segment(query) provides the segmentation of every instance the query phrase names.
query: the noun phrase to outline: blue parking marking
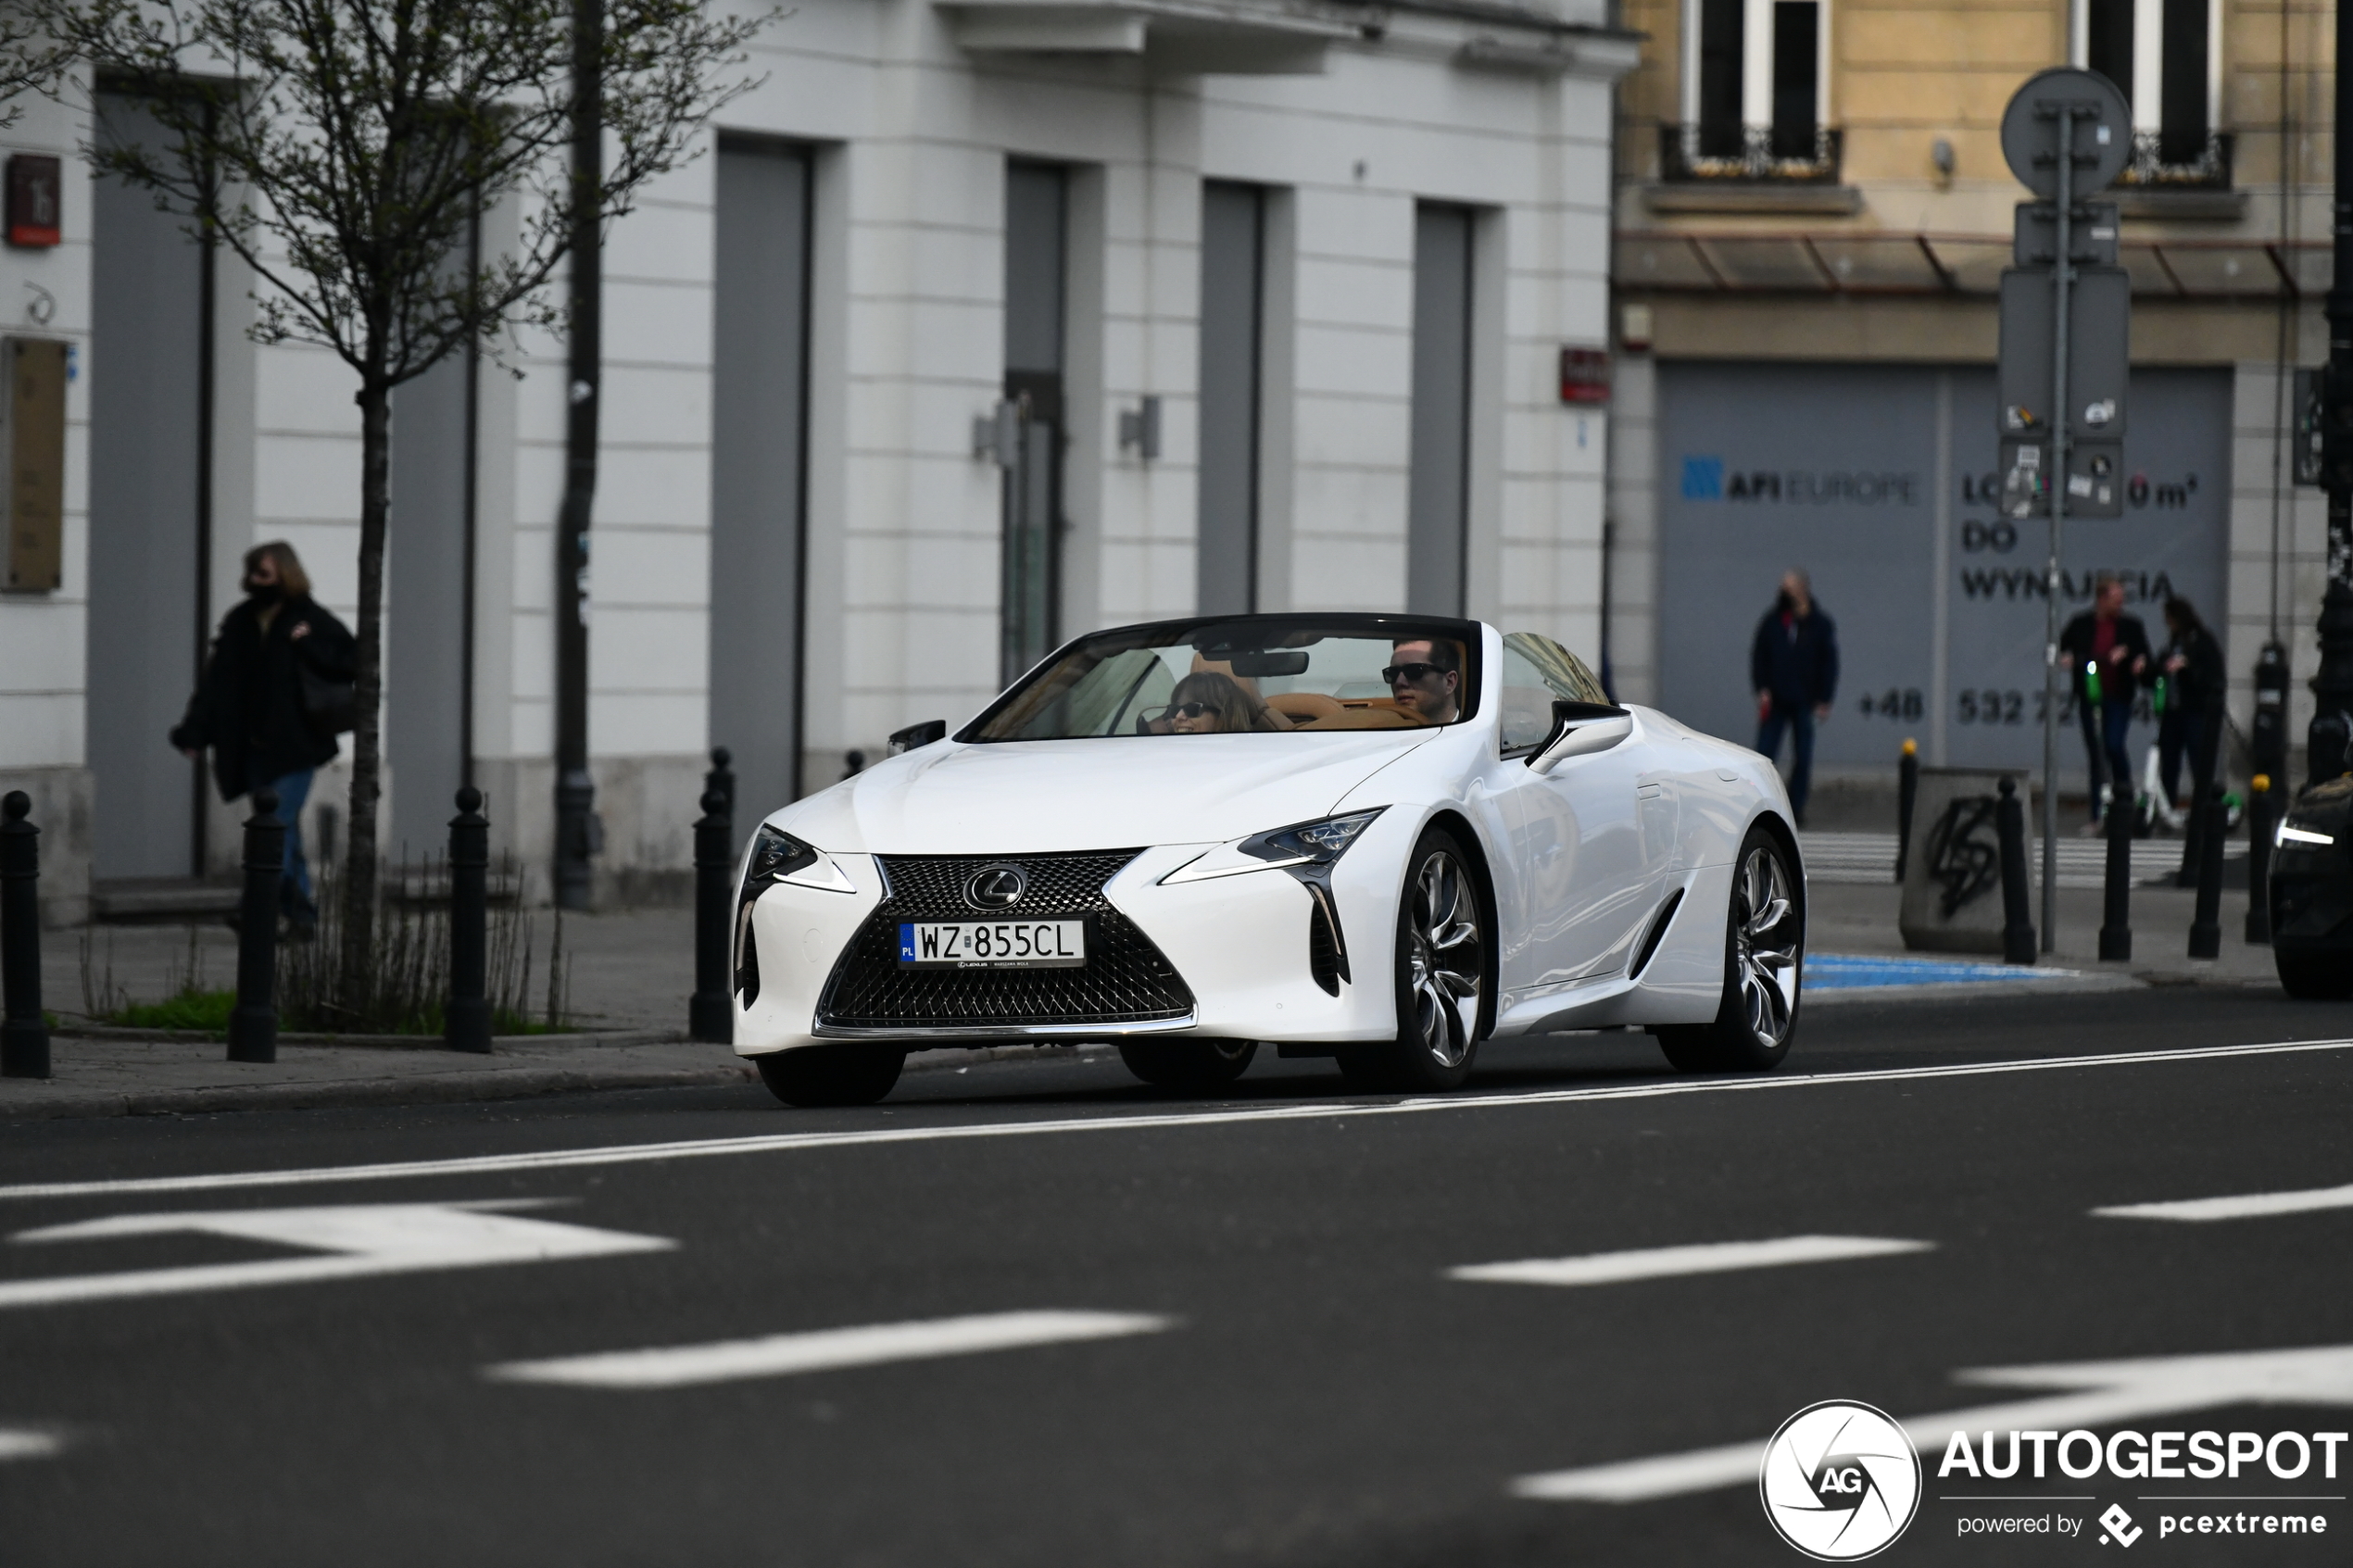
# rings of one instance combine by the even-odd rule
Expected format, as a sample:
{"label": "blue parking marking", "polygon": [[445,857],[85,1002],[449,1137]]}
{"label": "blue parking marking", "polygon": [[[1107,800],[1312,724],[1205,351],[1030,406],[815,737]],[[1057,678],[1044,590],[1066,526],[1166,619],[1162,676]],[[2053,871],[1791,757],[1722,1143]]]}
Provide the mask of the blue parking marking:
{"label": "blue parking marking", "polygon": [[1808,991],[1930,985],[1947,985],[2061,979],[2061,972],[2032,967],[1872,955],[1814,954],[1806,958],[1802,989]]}

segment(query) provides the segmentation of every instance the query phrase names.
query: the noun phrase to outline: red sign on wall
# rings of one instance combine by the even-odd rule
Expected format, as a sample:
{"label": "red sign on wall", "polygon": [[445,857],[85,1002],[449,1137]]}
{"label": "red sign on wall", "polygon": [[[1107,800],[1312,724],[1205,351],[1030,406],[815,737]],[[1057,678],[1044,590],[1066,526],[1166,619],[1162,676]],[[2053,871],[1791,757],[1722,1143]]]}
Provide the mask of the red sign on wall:
{"label": "red sign on wall", "polygon": [[1606,350],[1565,347],[1560,350],[1560,400],[1568,404],[1603,404],[1608,402],[1610,395],[1610,359]]}
{"label": "red sign on wall", "polygon": [[44,248],[59,245],[61,236],[61,159],[56,156],[17,154],[7,159],[6,211],[7,243],[12,246]]}

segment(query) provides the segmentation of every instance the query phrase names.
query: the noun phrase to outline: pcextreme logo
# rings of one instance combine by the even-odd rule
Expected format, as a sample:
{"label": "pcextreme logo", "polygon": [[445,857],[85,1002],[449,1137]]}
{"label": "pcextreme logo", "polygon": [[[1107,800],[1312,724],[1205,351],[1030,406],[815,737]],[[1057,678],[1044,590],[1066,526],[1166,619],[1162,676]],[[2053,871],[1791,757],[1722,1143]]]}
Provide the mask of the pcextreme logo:
{"label": "pcextreme logo", "polygon": [[1828,1399],[1790,1416],[1768,1443],[1759,1474],[1760,1493],[1768,1520],[1789,1545],[1815,1561],[1844,1562],[1871,1557],[1900,1537],[1917,1512],[1922,1491],[1922,1470],[1910,1438],[1894,1419],[1873,1406],[1852,1401]]}

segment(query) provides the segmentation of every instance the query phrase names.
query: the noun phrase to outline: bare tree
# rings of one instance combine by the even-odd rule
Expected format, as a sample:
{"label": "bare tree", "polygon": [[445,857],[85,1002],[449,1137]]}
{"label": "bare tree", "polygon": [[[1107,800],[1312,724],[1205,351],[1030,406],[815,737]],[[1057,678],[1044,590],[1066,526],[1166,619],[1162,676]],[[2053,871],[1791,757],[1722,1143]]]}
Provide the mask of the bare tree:
{"label": "bare tree", "polygon": [[[41,27],[109,89],[132,95],[161,128],[151,144],[96,137],[83,152],[99,173],[147,188],[199,238],[226,245],[258,275],[256,342],[322,345],[356,372],[362,439],[357,691],[341,971],[346,993],[357,995],[371,949],[378,863],[383,571],[387,524],[390,393],[452,354],[516,324],[563,325],[544,287],[569,250],[625,212],[647,182],[686,161],[710,114],[753,83],[737,73],[749,39],[768,19],[708,14],[699,0],[32,0]],[[497,255],[470,254],[475,215],[501,200],[517,205],[520,234]],[[602,124],[602,157],[571,160],[576,82],[586,82],[585,124]]]}

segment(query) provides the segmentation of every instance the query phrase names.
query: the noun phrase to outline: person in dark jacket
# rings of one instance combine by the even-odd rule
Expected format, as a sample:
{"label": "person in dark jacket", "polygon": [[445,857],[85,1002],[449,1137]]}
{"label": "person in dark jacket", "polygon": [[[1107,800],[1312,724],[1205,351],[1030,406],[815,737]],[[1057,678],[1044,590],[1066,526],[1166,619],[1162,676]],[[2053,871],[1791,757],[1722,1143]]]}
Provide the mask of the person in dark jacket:
{"label": "person in dark jacket", "polygon": [[1787,784],[1792,808],[1803,827],[1809,790],[1815,724],[1828,718],[1835,696],[1839,666],[1834,623],[1811,599],[1809,574],[1795,568],[1783,574],[1775,606],[1760,621],[1751,648],[1751,683],[1758,703],[1759,729],[1755,750],[1775,759],[1785,729],[1791,736],[1793,756]]}
{"label": "person in dark jacket", "polygon": [[2095,582],[2093,609],[2071,618],[2062,632],[2058,647],[2068,666],[2089,759],[2091,788],[2091,819],[2095,827],[2102,820],[2107,783],[2112,779],[2120,792],[2129,791],[2133,775],[2126,745],[2139,680],[2150,668],[2153,655],[2143,624],[2136,617],[2123,613],[2124,587],[2111,573],[2100,573]]}
{"label": "person in dark jacket", "polygon": [[2217,639],[2203,624],[2191,602],[2176,596],[2167,600],[2163,611],[2170,640],[2156,660],[2165,684],[2158,736],[2160,781],[2170,805],[2180,809],[2180,768],[2186,754],[2191,769],[2193,799],[2202,800],[2213,780],[2226,697],[2227,675],[2224,657]]}
{"label": "person in dark jacket", "polygon": [[246,552],[243,583],[247,596],[223,617],[197,690],[170,740],[191,756],[210,747],[215,780],[224,800],[233,800],[267,786],[277,795],[276,818],[287,825],[280,905],[296,935],[306,935],[315,926],[316,905],[299,834],[299,815],[317,769],[337,756],[336,731],[348,725],[347,716],[320,711],[355,674],[356,644],[347,627],[310,597],[308,580],[290,545],[274,541]]}

